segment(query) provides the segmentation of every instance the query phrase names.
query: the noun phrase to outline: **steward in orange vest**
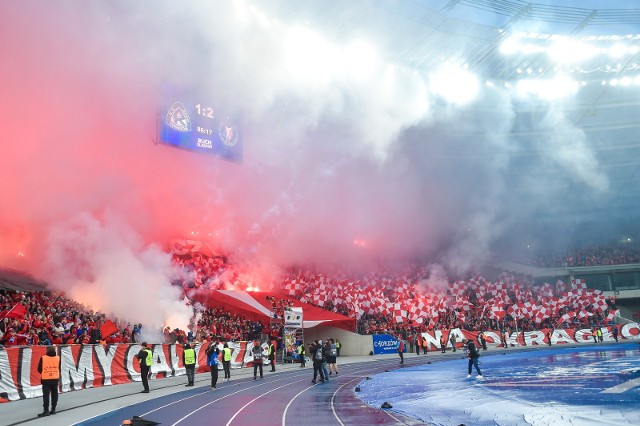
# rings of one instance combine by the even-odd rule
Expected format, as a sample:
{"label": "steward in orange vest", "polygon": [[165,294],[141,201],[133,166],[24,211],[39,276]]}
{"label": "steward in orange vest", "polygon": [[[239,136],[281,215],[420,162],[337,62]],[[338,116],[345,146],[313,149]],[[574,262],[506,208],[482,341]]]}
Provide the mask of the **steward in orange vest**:
{"label": "steward in orange vest", "polygon": [[[56,353],[56,349],[52,346],[48,346],[45,355],[40,358],[38,365],[38,371],[41,375],[41,379],[43,398],[43,405],[44,409],[42,413],[38,414],[38,417],[42,417],[56,414],[56,408],[58,400],[58,385],[60,377],[60,358]],[[50,398],[51,400],[51,411],[49,407]]]}

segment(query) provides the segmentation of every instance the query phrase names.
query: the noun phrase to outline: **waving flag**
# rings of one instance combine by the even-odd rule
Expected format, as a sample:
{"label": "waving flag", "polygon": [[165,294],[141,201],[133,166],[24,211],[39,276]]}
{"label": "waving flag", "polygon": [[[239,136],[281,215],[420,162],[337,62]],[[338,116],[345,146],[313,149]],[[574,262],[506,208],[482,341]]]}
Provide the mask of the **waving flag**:
{"label": "waving flag", "polygon": [[118,332],[118,328],[115,323],[114,324],[111,320],[107,320],[105,323],[100,326],[100,329],[102,337],[105,338],[117,332]]}
{"label": "waving flag", "polygon": [[23,317],[27,314],[27,311],[25,307],[20,303],[16,303],[12,308],[6,311],[4,311],[0,312],[0,318],[6,318],[15,319]]}

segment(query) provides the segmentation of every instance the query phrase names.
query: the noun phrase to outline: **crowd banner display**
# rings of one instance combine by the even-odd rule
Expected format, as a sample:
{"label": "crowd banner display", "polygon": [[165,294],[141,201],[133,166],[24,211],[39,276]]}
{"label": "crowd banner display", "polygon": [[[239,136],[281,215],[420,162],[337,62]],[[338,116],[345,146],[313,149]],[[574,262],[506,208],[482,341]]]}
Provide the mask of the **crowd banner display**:
{"label": "crowd banner display", "polygon": [[[61,359],[61,373],[60,388],[61,392],[140,381],[140,368],[136,355],[142,348],[137,344],[118,344],[114,345],[62,345],[55,347]],[[0,402],[40,397],[42,393],[37,365],[41,357],[45,354],[46,346],[0,347]],[[152,344],[153,363],[151,368],[152,380],[185,375],[185,370],[182,360],[183,347],[179,344]],[[553,329],[551,335],[551,345],[593,343],[591,329]],[[507,344],[515,346],[548,345],[547,330],[526,332],[513,332],[508,336]],[[253,342],[229,342],[229,346],[232,350],[232,368],[252,367],[251,351]],[[640,327],[638,322],[628,324],[602,327],[603,342],[613,342],[612,327],[618,327],[620,340],[640,340]],[[456,329],[421,333],[431,344],[430,350],[439,348],[439,337],[443,334],[448,337],[452,334],[457,335],[460,346],[462,337],[477,340],[479,333]],[[391,335],[372,335],[374,354],[397,353],[398,340]],[[205,351],[209,344],[195,344],[197,372],[208,372]],[[500,331],[484,331],[488,346],[494,348],[501,346]],[[263,346],[266,354],[267,347],[266,342]]]}
{"label": "crowd banner display", "polygon": [[[65,392],[101,386],[105,386],[140,381],[140,364],[136,357],[141,348],[139,344],[118,344],[114,345],[62,345],[55,347],[61,359],[61,368],[60,391]],[[37,368],[39,360],[46,353],[46,346],[20,346],[0,348],[0,402],[4,402],[42,396],[40,377]],[[151,380],[185,375],[185,368],[182,362],[183,345],[179,344],[158,344],[150,345],[154,359],[151,368]],[[232,350],[231,368],[252,367],[251,351],[253,342],[229,342],[229,346]],[[209,343],[195,344],[197,373],[211,371],[207,365],[205,351]],[[266,354],[267,348],[266,342],[263,346]],[[223,344],[218,344],[221,351]]]}
{"label": "crowd banner display", "polygon": [[[535,331],[521,331],[508,333],[505,337],[508,347],[542,345],[548,345],[547,331],[551,331],[551,345],[585,343],[594,343],[591,329],[544,329]],[[449,330],[437,330],[420,333],[429,344],[428,349],[433,350],[440,349],[440,337],[444,334],[448,342],[451,335],[455,335],[458,347],[462,346],[461,342],[462,338],[478,342],[479,332],[462,330],[458,328]],[[620,340],[640,340],[640,327],[636,322],[623,325],[614,325],[601,327],[604,342],[615,342],[612,332],[613,328],[618,328]],[[503,346],[501,339],[501,332],[495,330],[483,331],[488,347],[498,347]],[[376,350],[374,339],[374,355]]]}

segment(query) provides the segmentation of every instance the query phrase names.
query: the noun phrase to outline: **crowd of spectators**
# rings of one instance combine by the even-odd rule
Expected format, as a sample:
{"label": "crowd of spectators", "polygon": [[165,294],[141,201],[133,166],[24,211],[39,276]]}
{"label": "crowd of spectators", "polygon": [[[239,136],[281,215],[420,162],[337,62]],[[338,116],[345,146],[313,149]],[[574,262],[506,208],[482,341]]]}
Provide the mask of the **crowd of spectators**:
{"label": "crowd of spectators", "polygon": [[227,259],[221,256],[215,256],[195,251],[185,251],[180,253],[174,253],[172,256],[172,262],[177,272],[172,284],[180,286],[186,289],[193,288],[219,288],[223,285],[220,276],[228,269]]}
{"label": "crowd of spectators", "polygon": [[405,335],[409,332],[460,328],[471,331],[496,330],[513,330],[530,331],[556,327],[583,327],[603,325],[612,320],[611,314],[616,311],[615,300],[604,298],[600,291],[586,288],[586,283],[580,281],[566,285],[560,281],[554,284],[536,285],[525,277],[508,276],[504,275],[492,281],[479,276],[470,277],[466,280],[429,282],[429,269],[422,265],[415,264],[399,272],[378,272],[362,276],[328,275],[301,271],[283,282],[283,291],[288,295],[332,311],[348,315],[357,319],[357,331],[361,334],[388,333]]}
{"label": "crowd of spectators", "polygon": [[[571,327],[604,324],[615,305],[604,303],[598,291],[582,288],[573,290],[583,296],[583,301],[571,301],[574,305],[563,306],[565,289],[554,288],[551,293],[548,286],[536,286],[525,277],[503,277],[499,284],[501,297],[494,300],[495,293],[484,292],[483,288],[497,285],[480,277],[471,278],[465,283],[464,290],[455,289],[453,282],[445,280],[434,284],[431,279],[432,272],[428,263],[406,263],[399,268],[382,265],[367,273],[338,272],[332,276],[309,268],[294,268],[271,284],[286,295],[327,310],[357,319],[357,332],[362,334],[383,333],[405,333],[409,330],[422,331],[460,327],[467,330],[516,329],[527,331],[558,326]],[[212,261],[200,252],[189,256],[194,269],[200,271],[199,287],[211,289],[237,288],[245,289],[250,287],[250,283],[243,283],[233,271],[233,265],[223,262],[211,277],[203,273]],[[577,253],[567,258],[566,266],[575,266],[580,263],[595,262],[598,255],[602,265],[608,262],[633,262],[638,254],[609,247],[587,250],[578,258]],[[417,298],[433,306],[431,310],[410,313],[411,304],[406,302]],[[292,304],[288,299],[273,300],[274,317],[282,317],[283,306]],[[536,318],[535,313],[548,304],[554,308],[551,314]],[[517,307],[524,303],[535,308],[512,308],[511,312],[507,312],[508,307]],[[567,316],[578,305],[581,315]],[[586,299],[593,301],[595,297],[601,302],[596,307]],[[221,271],[227,271],[229,279],[222,279]],[[499,310],[487,311],[496,304]],[[402,305],[398,311],[393,310],[398,304]],[[398,315],[404,316],[400,322]]]}
{"label": "crowd of spectators", "polygon": [[[292,268],[271,284],[285,296],[268,298],[274,317],[262,323],[218,309],[193,307],[192,331],[168,328],[162,330],[166,343],[180,343],[213,339],[227,341],[281,336],[284,308],[293,304],[291,298],[357,319],[357,332],[364,334],[382,333],[401,334],[438,329],[461,328],[474,331],[516,329],[525,331],[559,326],[566,327],[603,325],[610,321],[616,306],[597,291],[563,284],[536,286],[525,277],[503,276],[490,280],[477,275],[454,281],[441,277],[434,281],[432,267],[427,263],[407,263],[401,267],[380,265],[374,270],[364,273],[339,272],[331,274],[303,268]],[[0,311],[9,311],[18,304],[24,308],[24,315],[17,316],[12,314],[0,321],[0,345],[131,343],[140,341],[142,323],[124,323],[86,308],[60,294],[48,292],[23,292],[0,291]],[[232,288],[247,289],[252,283],[244,283],[226,258],[188,251],[172,256],[180,277],[172,284],[183,286],[186,294],[191,288],[214,289]],[[592,248],[572,253],[565,258],[556,258],[543,264],[549,267],[561,261],[563,266],[640,262],[640,253],[615,248]],[[115,323],[117,330],[103,337],[100,329],[108,322]]]}
{"label": "crowd of spectators", "polygon": [[202,312],[197,324],[198,328],[196,339],[200,341],[206,339],[208,334],[210,339],[215,339],[221,341],[247,341],[256,339],[260,339],[262,335],[270,332],[269,326],[264,324],[260,321],[252,320],[244,316],[237,314],[232,314],[227,311],[215,308],[205,308]]}
{"label": "crowd of spectators", "polygon": [[0,344],[5,346],[63,344],[96,344],[105,339],[106,343],[135,342],[141,325],[119,324],[118,332],[103,338],[100,329],[109,320],[104,314],[95,312],[68,298],[61,294],[56,294],[49,292],[19,292],[3,290],[0,293],[0,311],[5,311],[0,324]]}
{"label": "crowd of spectators", "polygon": [[[142,323],[133,324],[120,322],[101,313],[97,313],[62,295],[49,292],[21,292],[0,290],[0,316],[0,345],[9,346],[63,344],[95,344],[142,343]],[[177,343],[182,344],[188,342],[252,340],[256,338],[279,338],[282,330],[282,321],[273,320],[266,324],[220,309],[199,307],[194,309],[193,332],[168,326],[162,330],[165,343]],[[104,325],[109,322],[115,326],[108,335],[103,336]],[[282,301],[278,300],[277,305],[282,307]]]}
{"label": "crowd of spectators", "polygon": [[574,249],[562,254],[545,253],[541,254],[537,257],[536,266],[546,268],[586,267],[590,266],[632,264],[633,263],[640,263],[640,251],[636,246],[628,244],[616,244],[605,246],[592,246],[579,249]]}

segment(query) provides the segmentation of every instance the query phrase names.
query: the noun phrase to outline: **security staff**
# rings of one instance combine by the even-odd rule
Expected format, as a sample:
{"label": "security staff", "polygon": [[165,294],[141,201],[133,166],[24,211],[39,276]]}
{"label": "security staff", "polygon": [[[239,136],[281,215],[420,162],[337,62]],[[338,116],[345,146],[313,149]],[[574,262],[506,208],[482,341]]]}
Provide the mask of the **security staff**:
{"label": "security staff", "polygon": [[140,393],[149,393],[149,389],[148,380],[152,363],[153,358],[151,349],[148,346],[146,342],[141,343],[142,348],[136,356],[140,363],[141,377],[144,390]]}
{"label": "security staff", "polygon": [[[56,414],[56,408],[58,400],[58,384],[60,376],[60,358],[56,353],[54,346],[48,346],[45,355],[40,358],[38,365],[38,372],[41,373],[41,379],[43,398],[43,405],[44,409],[42,413],[38,414],[38,417],[42,417]],[[51,411],[49,408],[50,396],[51,398]]]}
{"label": "security staff", "polygon": [[196,357],[195,351],[188,342],[182,347],[184,348],[182,357],[183,363],[185,366],[188,383],[184,386],[194,386]]}
{"label": "security staff", "polygon": [[300,368],[304,368],[306,360],[305,361],[306,353],[304,346],[304,342],[301,341],[297,348],[297,351],[300,362]]}
{"label": "security staff", "polygon": [[274,341],[269,341],[268,352],[268,358],[271,368],[270,372],[274,372],[276,371],[275,367],[276,349],[274,343]]}
{"label": "security staff", "polygon": [[230,381],[230,366],[232,358],[232,351],[229,347],[227,342],[225,342],[223,346],[223,367],[226,381]]}

